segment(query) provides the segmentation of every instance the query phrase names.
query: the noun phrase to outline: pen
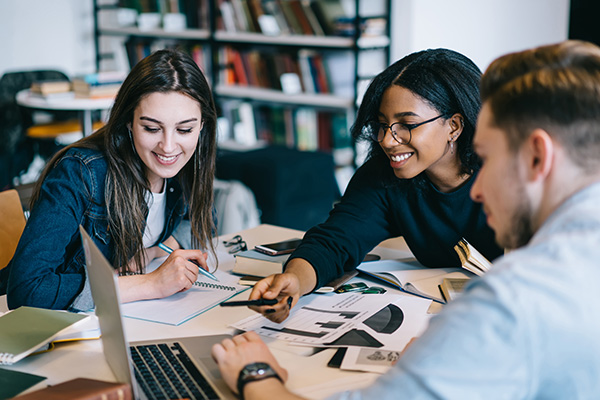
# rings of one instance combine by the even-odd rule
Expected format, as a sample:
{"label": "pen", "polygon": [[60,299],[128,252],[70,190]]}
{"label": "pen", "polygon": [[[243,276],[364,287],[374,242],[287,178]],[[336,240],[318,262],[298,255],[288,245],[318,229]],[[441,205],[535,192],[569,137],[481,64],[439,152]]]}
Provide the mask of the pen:
{"label": "pen", "polygon": [[[188,260],[193,263],[199,267],[199,272],[212,279],[216,281],[219,281],[219,279],[211,273],[207,271],[203,268],[196,262],[193,260]],[[158,247],[169,254],[173,253],[173,249],[172,249],[161,242],[161,243],[158,244]]]}
{"label": "pen", "polygon": [[274,305],[279,301],[276,299],[261,299],[263,298],[255,300],[237,301],[233,301],[223,302],[219,304],[224,307],[230,306],[257,306],[270,305]]}

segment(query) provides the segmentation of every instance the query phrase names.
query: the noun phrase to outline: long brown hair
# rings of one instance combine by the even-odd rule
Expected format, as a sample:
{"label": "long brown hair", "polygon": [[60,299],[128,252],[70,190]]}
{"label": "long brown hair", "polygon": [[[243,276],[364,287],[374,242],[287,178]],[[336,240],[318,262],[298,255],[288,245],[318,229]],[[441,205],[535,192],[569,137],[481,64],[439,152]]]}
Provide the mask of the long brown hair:
{"label": "long brown hair", "polygon": [[150,187],[145,171],[145,166],[134,150],[128,131],[127,125],[133,121],[134,111],[143,98],[152,93],[180,92],[198,101],[202,112],[203,126],[194,155],[175,177],[182,187],[184,201],[188,204],[192,235],[192,246],[196,248],[209,249],[214,256],[215,250],[211,237],[216,231],[212,214],[216,148],[216,109],[208,82],[194,60],[184,52],[169,49],[155,52],[142,60],[134,66],[119,90],[106,125],[93,134],[61,150],[51,159],[39,179],[31,201],[32,208],[39,197],[41,184],[54,165],[71,147],[96,149],[104,153],[108,166],[105,195],[108,214],[109,232],[114,243],[114,265],[122,275],[126,273],[129,260],[133,256],[138,274],[144,271],[143,235],[148,209],[145,196]]}

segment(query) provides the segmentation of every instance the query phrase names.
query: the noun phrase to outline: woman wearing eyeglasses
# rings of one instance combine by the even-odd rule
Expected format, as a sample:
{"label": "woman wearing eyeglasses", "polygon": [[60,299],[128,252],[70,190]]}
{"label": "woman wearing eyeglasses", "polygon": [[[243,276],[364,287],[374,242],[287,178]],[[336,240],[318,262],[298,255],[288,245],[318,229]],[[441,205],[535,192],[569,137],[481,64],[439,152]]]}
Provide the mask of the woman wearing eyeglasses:
{"label": "woman wearing eyeglasses", "polygon": [[255,285],[250,298],[273,298],[280,296],[284,299],[272,307],[259,307],[255,309],[274,321],[280,322],[288,316],[289,310],[285,300],[291,295],[296,303],[299,297],[316,289],[357,266],[368,252],[385,239],[402,236],[419,262],[428,267],[460,266],[460,261],[453,248],[463,236],[491,261],[504,252],[495,244],[493,231],[488,227],[481,205],[470,200],[469,192],[480,164],[472,148],[472,142],[476,120],[480,108],[479,85],[481,71],[468,57],[447,49],[432,49],[411,54],[395,63],[374,78],[365,94],[352,130],[355,140],[368,140],[371,144],[367,161],[356,171],[340,203],[336,205],[325,222],[309,230],[298,248],[289,259],[284,273],[267,277]]}
{"label": "woman wearing eyeglasses", "polygon": [[[216,152],[216,113],[210,87],[199,67],[189,55],[175,50],[161,50],[150,55],[135,65],[119,90],[107,124],[95,133],[63,149],[48,163],[32,199],[32,211],[11,263],[0,272],[0,292],[7,290],[8,307],[14,308],[24,305],[55,309],[86,310],[94,307],[85,270],[85,257],[79,229],[82,225],[99,249],[119,273],[120,298],[124,302],[142,299],[161,298],[190,288],[198,275],[198,268],[191,259],[206,269],[206,251],[180,249],[180,242],[188,243],[190,234],[193,247],[210,246],[214,226],[212,215],[213,183]],[[155,257],[168,255],[156,245],[163,242],[175,251],[155,270],[145,275],[146,264]],[[190,216],[190,224],[183,230],[181,222],[185,215]]]}

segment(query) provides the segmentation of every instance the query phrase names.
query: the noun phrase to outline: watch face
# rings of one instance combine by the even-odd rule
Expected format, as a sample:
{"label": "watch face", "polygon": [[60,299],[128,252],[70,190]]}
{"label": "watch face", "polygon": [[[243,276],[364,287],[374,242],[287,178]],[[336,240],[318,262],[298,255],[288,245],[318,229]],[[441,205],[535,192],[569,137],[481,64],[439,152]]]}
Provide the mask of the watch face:
{"label": "watch face", "polygon": [[247,383],[273,377],[277,378],[281,382],[283,383],[283,381],[279,375],[273,370],[269,364],[262,362],[257,362],[245,366],[240,372],[238,377],[237,386],[238,392],[243,400],[243,391],[244,387]]}
{"label": "watch face", "polygon": [[274,372],[268,364],[264,363],[254,363],[245,367],[243,373],[254,377],[258,377],[263,376],[271,372]]}

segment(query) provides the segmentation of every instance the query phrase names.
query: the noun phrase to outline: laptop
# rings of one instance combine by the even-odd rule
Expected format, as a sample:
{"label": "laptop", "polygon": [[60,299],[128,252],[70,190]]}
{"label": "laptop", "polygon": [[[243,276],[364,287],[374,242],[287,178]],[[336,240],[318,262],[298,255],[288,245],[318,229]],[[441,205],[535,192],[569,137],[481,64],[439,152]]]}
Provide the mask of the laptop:
{"label": "laptop", "polygon": [[131,384],[135,399],[236,399],[221,376],[217,365],[210,355],[212,346],[231,335],[217,335],[135,342],[129,343],[126,338],[123,324],[116,276],[115,271],[97,247],[84,228],[80,226],[81,233],[86,260],[87,271],[101,331],[105,358],[118,382]]}

